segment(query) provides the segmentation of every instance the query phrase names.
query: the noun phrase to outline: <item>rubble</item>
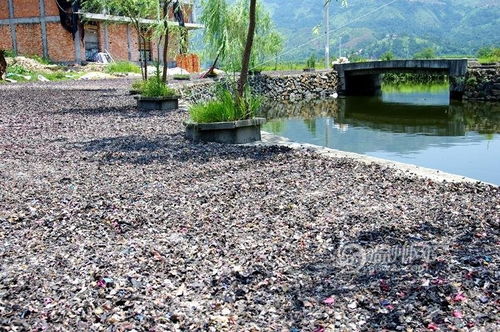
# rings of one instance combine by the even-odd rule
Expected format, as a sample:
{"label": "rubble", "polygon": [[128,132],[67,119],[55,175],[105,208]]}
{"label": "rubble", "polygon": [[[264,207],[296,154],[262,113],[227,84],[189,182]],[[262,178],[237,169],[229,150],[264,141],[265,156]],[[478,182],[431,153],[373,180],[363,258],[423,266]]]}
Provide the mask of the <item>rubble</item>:
{"label": "rubble", "polygon": [[133,98],[128,95],[130,79],[8,85],[0,87],[0,310],[0,331],[38,330],[233,331],[425,331],[430,330],[489,331],[498,330],[500,215],[499,187],[467,183],[442,183],[407,177],[376,164],[365,165],[348,159],[328,158],[307,150],[296,150],[275,146],[232,146],[216,144],[193,144],[184,138],[185,111],[143,113],[136,110]]}

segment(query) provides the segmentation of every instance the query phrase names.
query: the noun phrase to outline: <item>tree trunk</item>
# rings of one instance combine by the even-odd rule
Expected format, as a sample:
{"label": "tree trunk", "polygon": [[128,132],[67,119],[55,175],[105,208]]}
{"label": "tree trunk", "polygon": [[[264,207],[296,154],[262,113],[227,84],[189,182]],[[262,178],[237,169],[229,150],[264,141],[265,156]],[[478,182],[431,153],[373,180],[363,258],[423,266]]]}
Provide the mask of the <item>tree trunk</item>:
{"label": "tree trunk", "polygon": [[147,62],[145,49],[146,43],[146,38],[143,36],[141,34],[139,38],[142,43],[144,52],[142,54],[143,59],[142,63],[143,71],[143,79],[146,80],[148,79],[147,66]]}
{"label": "tree trunk", "polygon": [[216,67],[216,65],[220,56],[220,53],[218,53],[215,59],[215,60],[212,65],[209,69],[202,77],[203,78],[209,77],[214,75],[214,70]]}
{"label": "tree trunk", "polygon": [[243,96],[245,86],[246,86],[248,78],[248,74],[250,58],[252,49],[255,31],[256,21],[256,0],[250,0],[249,24],[247,38],[242,60],[242,67],[238,84],[238,98],[241,100]]}
{"label": "tree trunk", "polygon": [[165,36],[163,54],[163,74],[162,79],[164,83],[167,83],[168,60],[169,35],[168,18],[168,8],[170,1],[165,1],[164,3],[163,12],[163,16],[165,31]]}
{"label": "tree trunk", "polygon": [[3,50],[0,50],[0,81],[4,79],[4,75],[6,74],[7,70],[7,63],[5,59],[4,52]]}

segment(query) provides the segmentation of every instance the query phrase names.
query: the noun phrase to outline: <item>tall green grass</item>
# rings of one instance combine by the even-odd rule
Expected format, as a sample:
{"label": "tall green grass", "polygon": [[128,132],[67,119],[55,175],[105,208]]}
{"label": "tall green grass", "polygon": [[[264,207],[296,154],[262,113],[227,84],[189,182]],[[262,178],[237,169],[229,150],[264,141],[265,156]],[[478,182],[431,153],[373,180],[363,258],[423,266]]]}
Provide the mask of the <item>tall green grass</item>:
{"label": "tall green grass", "polygon": [[120,61],[122,62],[116,62],[108,64],[106,68],[106,72],[111,74],[118,73],[140,73],[141,71],[140,67],[134,63],[125,61]]}
{"label": "tall green grass", "polygon": [[221,88],[217,91],[215,100],[203,103],[192,105],[189,110],[191,121],[198,123],[210,123],[217,122],[234,121],[252,118],[256,115],[262,103],[262,98],[254,95],[246,88],[243,99],[239,102],[230,90],[223,88]]}
{"label": "tall green grass", "polygon": [[132,86],[138,88],[142,96],[149,97],[170,97],[176,95],[176,91],[168,86],[163,81],[160,77],[156,76],[148,79],[147,81],[143,81],[142,84],[136,84]]}

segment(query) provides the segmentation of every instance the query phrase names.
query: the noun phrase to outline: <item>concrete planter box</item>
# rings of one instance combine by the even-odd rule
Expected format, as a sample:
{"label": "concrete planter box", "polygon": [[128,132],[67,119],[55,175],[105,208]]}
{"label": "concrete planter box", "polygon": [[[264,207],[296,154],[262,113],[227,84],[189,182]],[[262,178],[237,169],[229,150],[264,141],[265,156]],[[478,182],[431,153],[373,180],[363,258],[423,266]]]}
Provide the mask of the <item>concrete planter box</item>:
{"label": "concrete planter box", "polygon": [[261,140],[261,134],[260,129],[261,125],[265,123],[267,119],[261,118],[253,118],[251,119],[227,122],[207,123],[196,123],[186,122],[186,137],[195,142],[201,141],[208,142],[213,142],[229,144],[242,144],[249,143]]}
{"label": "concrete planter box", "polygon": [[178,104],[179,96],[165,97],[152,97],[136,96],[134,97],[137,101],[137,105],[139,110],[143,111],[158,110],[162,110],[166,111],[178,109]]}

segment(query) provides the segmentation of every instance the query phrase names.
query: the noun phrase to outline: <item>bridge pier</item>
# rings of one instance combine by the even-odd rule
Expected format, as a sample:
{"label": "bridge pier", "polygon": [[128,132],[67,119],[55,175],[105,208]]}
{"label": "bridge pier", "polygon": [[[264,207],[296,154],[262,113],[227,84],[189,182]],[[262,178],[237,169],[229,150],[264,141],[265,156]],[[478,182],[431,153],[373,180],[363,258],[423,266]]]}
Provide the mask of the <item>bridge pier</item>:
{"label": "bridge pier", "polygon": [[465,90],[465,76],[449,76],[449,81],[450,99],[457,100],[462,100]]}

